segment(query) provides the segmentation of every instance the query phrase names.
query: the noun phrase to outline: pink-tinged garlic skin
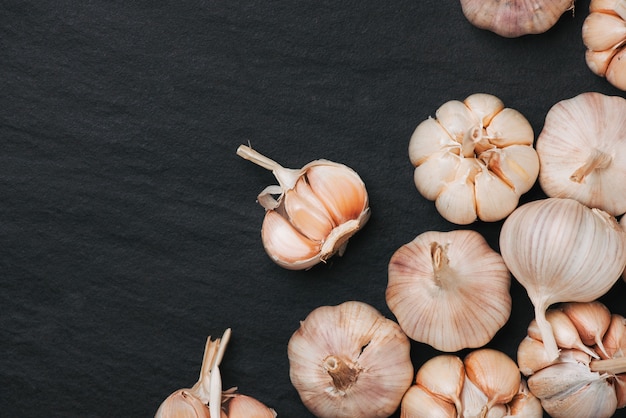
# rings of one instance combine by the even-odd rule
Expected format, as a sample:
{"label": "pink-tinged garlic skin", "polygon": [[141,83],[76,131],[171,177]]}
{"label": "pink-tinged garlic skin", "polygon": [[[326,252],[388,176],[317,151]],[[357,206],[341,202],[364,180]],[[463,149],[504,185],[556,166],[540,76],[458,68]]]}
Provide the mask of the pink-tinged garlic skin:
{"label": "pink-tinged garlic skin", "polygon": [[478,232],[470,230],[454,230],[448,232],[428,231],[419,235],[412,241],[399,248],[391,258],[388,268],[388,283],[386,291],[386,301],[404,331],[411,339],[428,344],[441,351],[452,352],[465,348],[477,348],[489,342],[510,316],[512,302],[509,291],[511,278],[502,257],[490,247],[486,241]]}
{"label": "pink-tinged garlic skin", "polygon": [[556,24],[559,19],[565,12],[574,8],[574,0],[510,0],[506,1],[494,0],[460,0],[463,12],[470,23],[479,28],[491,31],[503,37],[512,38],[530,34],[537,34],[545,32]]}
{"label": "pink-tinged garlic skin", "polygon": [[589,13],[583,24],[582,31],[583,42],[587,49],[585,57],[587,63],[592,72],[601,77],[606,77],[607,81],[620,90],[626,90],[626,0],[592,0],[590,4]]}
{"label": "pink-tinged garlic skin", "polygon": [[626,142],[626,99],[618,96],[609,96],[594,92],[587,92],[556,103],[547,113],[543,129],[537,139],[535,147],[540,160],[539,182],[542,189],[549,197],[568,198],[574,199],[589,207],[603,210],[614,216],[619,216],[626,212]]}
{"label": "pink-tinged garlic skin", "polygon": [[[539,399],[544,409],[552,418],[608,418],[614,415],[616,410],[625,406],[624,379],[626,375],[626,319],[620,315],[613,314],[599,301],[560,304],[549,310],[548,314],[555,312],[567,316],[574,325],[574,329],[568,326],[558,332],[563,335],[572,334],[570,338],[563,338],[568,341],[583,341],[587,343],[583,350],[559,345],[560,353],[557,359],[548,360],[543,342],[532,337],[529,326],[529,334],[518,347],[517,360],[523,375],[527,376],[528,388]],[[554,327],[561,326],[555,322]]]}
{"label": "pink-tinged garlic skin", "polygon": [[[620,225],[626,234],[626,216],[622,216],[620,220]],[[622,277],[626,282],[626,268],[622,275]]]}
{"label": "pink-tinged garlic skin", "polygon": [[304,405],[318,418],[386,418],[397,410],[404,394],[410,386],[414,375],[410,354],[410,341],[398,325],[371,306],[362,302],[348,301],[336,306],[322,306],[315,309],[305,318],[289,340],[287,350],[290,368],[290,378]]}

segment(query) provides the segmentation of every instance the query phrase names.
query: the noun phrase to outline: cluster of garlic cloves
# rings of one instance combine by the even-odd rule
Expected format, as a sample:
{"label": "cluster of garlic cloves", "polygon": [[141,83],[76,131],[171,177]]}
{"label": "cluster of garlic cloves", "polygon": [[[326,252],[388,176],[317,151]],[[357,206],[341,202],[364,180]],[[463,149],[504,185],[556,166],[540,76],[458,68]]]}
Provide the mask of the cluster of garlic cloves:
{"label": "cluster of garlic cloves", "polygon": [[589,207],[602,209],[614,216],[618,216],[626,212],[626,133],[626,99],[618,96],[609,96],[594,92],[587,92],[557,103],[547,113],[544,126],[537,139],[536,148],[540,163],[539,182],[543,191],[550,197],[571,198],[579,201]]}
{"label": "cluster of garlic cloves", "polygon": [[559,354],[554,330],[545,314],[550,305],[560,302],[588,302],[597,299],[607,293],[626,268],[626,235],[613,216],[599,209],[588,207],[573,199],[548,198],[527,203],[519,207],[505,220],[500,233],[500,251],[506,265],[511,273],[524,287],[534,307],[537,329],[545,346],[547,358],[554,361]]}
{"label": "cluster of garlic cloves", "polygon": [[501,418],[508,417],[541,418],[543,412],[539,401],[528,389],[515,362],[505,354],[499,351],[487,348],[483,348],[470,352],[462,361],[457,355],[445,354],[434,357],[424,363],[417,372],[414,385],[410,387],[403,398],[401,406],[401,418]]}
{"label": "cluster of garlic cloves", "polygon": [[410,341],[397,324],[383,316],[378,310],[363,302],[348,301],[336,306],[321,306],[309,313],[289,340],[288,349],[291,382],[296,389],[304,405],[318,418],[387,418],[396,411],[413,378],[413,368],[410,356]]}
{"label": "cluster of garlic cloves", "polygon": [[435,118],[427,118],[416,127],[409,144],[409,158],[415,168],[414,179],[417,189],[425,198],[435,201],[436,208],[445,219],[456,224],[469,224],[478,219],[489,222],[503,219],[515,209],[521,195],[527,192],[535,183],[539,170],[539,160],[533,147],[534,135],[531,125],[521,113],[511,108],[505,108],[503,102],[493,95],[479,93],[468,96],[464,101],[452,100],[445,103],[436,111]]}
{"label": "cluster of garlic cloves", "polygon": [[473,230],[454,230],[448,232],[428,231],[419,235],[412,241],[399,248],[392,256],[388,268],[388,283],[386,291],[386,302],[404,331],[411,339],[428,344],[441,351],[451,352],[466,348],[476,348],[485,345],[507,321],[511,313],[510,274],[501,256],[490,247],[482,235]]}
{"label": "cluster of garlic cloves", "polygon": [[534,1],[518,0],[503,1],[497,0],[461,0],[462,11],[470,23],[479,28],[489,30],[503,37],[512,38],[530,34],[542,34],[555,25],[558,20],[565,12],[574,8],[574,0],[538,0]]}
{"label": "cluster of garlic cloves", "polygon": [[272,171],[279,184],[267,187],[258,195],[258,201],[266,210],[261,233],[264,248],[273,261],[284,268],[294,270],[303,270],[325,261],[335,254],[343,255],[349,238],[364,226],[370,216],[370,211],[367,191],[363,182],[356,172],[345,165],[325,160],[316,160],[299,169],[289,169],[284,167],[247,146],[241,145],[237,151],[238,155]]}
{"label": "cluster of garlic cloves", "polygon": [[541,402],[543,409],[554,418],[569,418],[575,416],[581,418],[607,418],[613,416],[616,410],[626,405],[626,319],[620,315],[612,314],[600,301],[562,303],[547,311],[547,316],[555,332],[560,352],[556,360],[548,357],[542,341],[533,330],[534,324],[530,324],[527,335],[518,347],[517,361],[522,373],[526,376],[529,389]]}
{"label": "cluster of garlic cloves", "polygon": [[275,418],[277,415],[275,411],[254,398],[237,393],[235,387],[222,392],[222,381],[219,367],[225,352],[226,347],[231,335],[231,330],[227,329],[221,338],[213,339],[209,336],[206,343],[199,379],[193,387],[178,390],[169,395],[161,404],[155,414],[155,418]]}
{"label": "cluster of garlic cloves", "polygon": [[626,0],[591,0],[589,8],[589,14],[584,21],[582,29],[582,38],[587,50],[585,56],[587,64],[593,73],[601,77],[605,77],[614,86],[622,90],[626,90]]}

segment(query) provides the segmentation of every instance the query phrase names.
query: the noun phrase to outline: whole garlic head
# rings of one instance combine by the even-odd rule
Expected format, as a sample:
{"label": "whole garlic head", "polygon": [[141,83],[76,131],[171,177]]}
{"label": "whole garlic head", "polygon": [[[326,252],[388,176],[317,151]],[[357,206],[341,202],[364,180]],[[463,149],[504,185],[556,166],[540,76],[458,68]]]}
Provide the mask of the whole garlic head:
{"label": "whole garlic head", "polygon": [[429,231],[419,235],[412,241],[399,248],[391,258],[388,269],[388,283],[386,291],[386,301],[404,331],[411,339],[428,344],[441,351],[451,352],[466,348],[475,348],[485,345],[507,321],[511,313],[510,274],[501,256],[493,250],[478,232],[470,230],[454,230],[447,232]]}
{"label": "whole garlic head", "polygon": [[589,8],[589,14],[583,23],[582,32],[583,42],[587,49],[585,56],[587,64],[594,74],[605,78],[614,86],[622,90],[626,90],[626,0],[591,0]]}
{"label": "whole garlic head", "polygon": [[511,0],[507,1],[493,0],[460,0],[463,12],[468,21],[479,28],[489,30],[503,37],[511,38],[529,34],[537,34],[545,32],[556,24],[559,19],[565,12],[574,8],[574,0],[537,0],[533,1],[523,0]]}
{"label": "whole garlic head", "polygon": [[626,235],[613,216],[599,209],[592,209],[572,199],[549,198],[530,202],[519,207],[505,220],[500,233],[500,252],[511,274],[524,286],[533,305],[538,329],[546,349],[547,359],[552,360],[558,357],[557,337],[545,313],[550,305],[560,302],[590,302],[604,295],[619,278],[626,266]]}
{"label": "whole garlic head", "polygon": [[288,349],[291,382],[298,392],[304,405],[318,418],[381,418],[390,416],[398,407],[404,394],[411,384],[413,376],[409,340],[396,323],[386,318],[373,307],[362,302],[348,301],[336,306],[321,306],[312,311],[300,325],[289,340]]}
{"label": "whole garlic head", "polygon": [[247,146],[241,145],[237,151],[238,155],[272,171],[280,185],[267,186],[258,196],[258,201],[266,210],[261,233],[264,248],[272,260],[283,268],[294,270],[304,270],[324,261],[336,254],[343,255],[349,238],[364,226],[371,216],[367,191],[363,182],[356,172],[345,165],[325,160],[315,160],[298,170],[285,168]]}
{"label": "whole garlic head", "polygon": [[570,99],[563,100],[554,105],[546,115],[544,127],[537,139],[536,148],[540,162],[539,183],[544,192],[550,197],[572,198],[590,207],[601,209],[617,217],[626,212],[626,142],[626,99],[616,96],[609,96],[594,92],[587,92]]}
{"label": "whole garlic head", "polygon": [[521,372],[526,376],[530,391],[540,400],[544,410],[554,418],[607,418],[612,416],[618,408],[626,406],[626,326],[626,318],[612,313],[600,302],[594,301],[585,303],[567,303],[558,305],[547,312],[547,316],[557,318],[553,320],[553,327],[560,336],[557,340],[560,351],[558,358],[549,360],[545,355],[546,351],[543,343],[533,331],[534,324],[530,323],[528,335],[519,345],[517,357]]}
{"label": "whole garlic head", "polygon": [[487,348],[471,351],[462,361],[458,356],[447,354],[436,356],[428,360],[418,369],[414,385],[410,387],[403,398],[401,406],[401,418],[501,418],[510,417],[541,418],[543,413],[539,400],[529,391],[514,361],[502,352]]}
{"label": "whole garlic head", "polygon": [[435,118],[428,118],[417,126],[409,142],[409,158],[415,168],[414,179],[417,189],[425,198],[435,201],[436,208],[445,219],[456,224],[469,224],[478,219],[491,222],[501,220],[511,213],[518,204],[520,196],[528,191],[535,183],[539,170],[539,160],[533,147],[534,135],[531,125],[521,113],[510,108],[505,108],[501,100],[491,94],[476,93],[462,101],[452,100],[445,103],[436,111]]}

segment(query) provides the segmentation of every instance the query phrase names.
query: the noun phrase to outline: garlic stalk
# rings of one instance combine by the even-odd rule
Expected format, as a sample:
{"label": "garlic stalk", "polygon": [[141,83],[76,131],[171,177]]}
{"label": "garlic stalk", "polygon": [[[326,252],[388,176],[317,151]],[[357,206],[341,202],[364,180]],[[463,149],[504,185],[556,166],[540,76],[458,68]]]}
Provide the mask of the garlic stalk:
{"label": "garlic stalk", "polygon": [[506,265],[512,274],[525,288],[534,306],[536,323],[550,360],[557,359],[559,351],[552,327],[545,314],[549,306],[558,302],[589,302],[605,294],[619,278],[626,265],[626,235],[613,216],[599,209],[591,209],[572,199],[548,198],[527,203],[516,209],[504,222],[500,235],[500,251]]}
{"label": "garlic stalk", "polygon": [[493,250],[479,233],[471,230],[455,230],[448,232],[429,231],[419,235],[412,241],[399,248],[392,256],[388,268],[388,283],[386,291],[387,304],[396,317],[402,329],[411,339],[428,344],[441,351],[453,352],[465,348],[476,348],[485,345],[507,321],[511,311],[510,274],[501,256]]}
{"label": "garlic stalk", "polygon": [[[623,353],[626,348],[626,319],[620,315],[612,314],[598,301],[560,304],[548,311],[548,316],[555,312],[565,316],[573,323],[576,335],[573,339],[586,342],[584,347],[571,348],[569,344],[561,346],[562,340],[558,341],[560,352],[558,358],[552,359],[545,355],[546,349],[541,341],[533,337],[530,325],[528,335],[519,346],[517,356],[521,372],[528,377],[528,388],[541,402],[543,408],[554,418],[569,418],[573,416],[581,418],[607,418],[612,416],[618,408],[626,407],[626,358]],[[566,330],[561,334],[571,334],[571,326],[564,321],[554,323],[554,328],[563,326]]]}
{"label": "garlic stalk", "polygon": [[537,0],[532,2],[521,0],[502,1],[498,0],[460,0],[463,12],[468,21],[478,28],[489,30],[503,37],[512,38],[530,34],[542,34],[555,25],[558,20],[566,11],[574,9],[574,0]]}
{"label": "garlic stalk", "polygon": [[308,269],[320,262],[324,262],[335,254],[343,255],[349,238],[364,226],[370,216],[368,196],[365,186],[358,174],[345,165],[325,160],[316,160],[299,169],[289,169],[284,167],[247,146],[241,145],[237,151],[237,155],[271,171],[280,185],[267,186],[258,196],[258,201],[266,210],[261,236],[265,250],[274,262],[287,269],[297,270]]}
{"label": "garlic stalk", "polygon": [[424,363],[418,370],[414,385],[410,387],[402,399],[400,417],[405,418],[431,418],[435,417],[458,418],[497,418],[512,417],[541,418],[543,413],[538,399],[529,391],[514,361],[502,352],[487,348],[482,348],[468,353],[463,361],[455,355],[445,354],[433,357]]}
{"label": "garlic stalk", "polygon": [[533,147],[534,135],[531,125],[520,112],[505,107],[500,98],[487,94],[473,94],[462,101],[452,100],[445,103],[436,111],[435,118],[428,118],[417,126],[409,142],[409,158],[415,168],[414,181],[418,190],[425,198],[435,201],[436,208],[445,219],[455,224],[469,224],[478,219],[485,221],[497,221],[503,219],[515,209],[521,195],[527,192],[535,183],[539,170],[539,160]]}
{"label": "garlic stalk", "polygon": [[544,127],[537,139],[536,148],[540,162],[539,182],[544,192],[550,197],[572,198],[590,207],[601,209],[617,217],[626,212],[626,133],[626,99],[616,96],[609,96],[593,92],[587,92],[555,104],[546,115]]}
{"label": "garlic stalk", "polygon": [[583,43],[587,49],[585,57],[588,66],[592,72],[601,77],[605,77],[614,86],[622,90],[626,90],[626,0],[591,0],[589,8],[589,14],[583,22],[582,33]]}
{"label": "garlic stalk", "polygon": [[413,376],[409,340],[396,323],[386,318],[374,308],[362,302],[348,301],[336,306],[322,306],[315,309],[305,318],[289,340],[288,349],[291,382],[298,392],[303,403],[317,418],[380,418],[390,416],[398,407],[404,394],[411,384]]}

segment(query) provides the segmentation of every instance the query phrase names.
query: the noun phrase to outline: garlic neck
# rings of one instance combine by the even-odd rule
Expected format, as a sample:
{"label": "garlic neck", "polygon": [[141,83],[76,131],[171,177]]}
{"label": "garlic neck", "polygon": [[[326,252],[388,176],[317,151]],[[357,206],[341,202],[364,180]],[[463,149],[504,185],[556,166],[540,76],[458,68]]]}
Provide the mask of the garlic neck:
{"label": "garlic neck", "polygon": [[482,129],[478,124],[467,130],[463,136],[461,146],[461,150],[463,157],[470,158],[475,157],[475,148],[482,138]]}
{"label": "garlic neck", "polygon": [[258,165],[272,172],[278,181],[283,190],[288,190],[293,188],[301,175],[300,170],[285,168],[275,161],[265,156],[248,146],[242,145],[237,148],[237,155]]}
{"label": "garlic neck", "polygon": [[572,173],[570,180],[577,183],[582,183],[587,176],[596,170],[603,169],[609,166],[612,160],[612,156],[599,150],[594,149],[588,157],[584,164]]}
{"label": "garlic neck", "polygon": [[360,369],[349,365],[342,359],[333,355],[329,355],[323,362],[323,367],[333,380],[333,384],[336,390],[342,393],[349,389],[356,381],[361,370]]}
{"label": "garlic neck", "polygon": [[590,367],[591,371],[602,373],[606,373],[610,375],[615,375],[619,374],[626,373],[626,357],[620,357],[616,358],[599,360],[592,360],[590,363]]}

